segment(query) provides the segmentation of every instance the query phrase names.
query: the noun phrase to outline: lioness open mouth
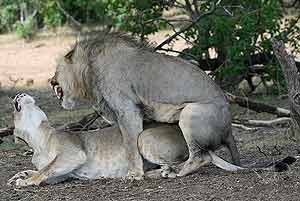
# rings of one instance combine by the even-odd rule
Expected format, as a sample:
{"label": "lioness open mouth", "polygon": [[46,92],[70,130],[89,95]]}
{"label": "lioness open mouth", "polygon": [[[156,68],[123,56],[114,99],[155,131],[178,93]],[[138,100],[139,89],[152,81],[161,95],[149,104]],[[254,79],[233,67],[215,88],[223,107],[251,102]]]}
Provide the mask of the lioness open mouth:
{"label": "lioness open mouth", "polygon": [[17,94],[14,99],[15,100],[13,100],[16,111],[19,112],[21,111],[21,104],[20,106],[19,101],[20,95],[22,98],[22,94]]}
{"label": "lioness open mouth", "polygon": [[19,112],[21,111],[21,107],[19,103],[16,101],[14,102],[16,103],[14,103],[16,111]]}

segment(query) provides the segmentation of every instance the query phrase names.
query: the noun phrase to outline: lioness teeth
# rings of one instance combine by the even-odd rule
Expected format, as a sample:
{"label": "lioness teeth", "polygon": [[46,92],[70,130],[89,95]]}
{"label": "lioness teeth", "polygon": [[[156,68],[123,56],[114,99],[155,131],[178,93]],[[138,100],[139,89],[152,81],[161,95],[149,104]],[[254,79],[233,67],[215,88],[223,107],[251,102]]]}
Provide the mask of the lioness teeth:
{"label": "lioness teeth", "polygon": [[22,95],[24,94],[20,93],[18,94],[17,94],[13,100],[16,111],[20,112],[21,108],[20,103],[19,105],[20,98],[24,97]]}

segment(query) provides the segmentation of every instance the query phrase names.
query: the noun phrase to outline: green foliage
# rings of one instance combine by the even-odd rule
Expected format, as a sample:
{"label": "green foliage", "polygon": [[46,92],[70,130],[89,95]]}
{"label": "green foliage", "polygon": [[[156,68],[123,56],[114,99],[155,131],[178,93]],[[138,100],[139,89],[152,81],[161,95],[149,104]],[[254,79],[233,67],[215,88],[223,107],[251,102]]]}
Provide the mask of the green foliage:
{"label": "green foliage", "polygon": [[7,31],[11,31],[13,30],[13,26],[14,24],[17,20],[17,9],[18,9],[16,4],[12,4],[11,1],[7,0],[2,0],[4,1],[0,1],[0,33],[3,32]]}
{"label": "green foliage", "polygon": [[15,23],[15,27],[16,33],[19,38],[23,38],[28,40],[32,38],[33,37],[35,33],[34,24],[34,20],[32,16],[29,16],[24,23],[19,22],[19,21]]}
{"label": "green foliage", "polygon": [[111,19],[113,25],[122,30],[135,34],[140,35],[143,40],[144,36],[158,31],[162,28],[166,26],[165,22],[159,20],[164,10],[168,6],[161,1],[157,0],[130,0],[126,1],[116,0],[105,0],[106,8],[106,13]]}
{"label": "green foliage", "polygon": [[65,23],[65,18],[57,6],[55,0],[48,0],[46,1],[42,1],[40,5],[40,10],[39,12],[42,17],[42,21],[45,27],[54,27],[63,25],[64,21]]}
{"label": "green foliage", "polygon": [[[296,50],[299,43],[295,38],[288,37],[284,38],[281,36],[285,35],[289,28],[281,29],[280,25],[282,17],[282,11],[280,1],[276,0],[250,0],[240,0],[236,6],[232,6],[230,9],[233,15],[232,16],[224,15],[223,9],[218,9],[214,14],[203,19],[192,29],[188,31],[185,35],[188,39],[195,40],[195,45],[191,48],[191,53],[201,58],[202,59],[209,58],[209,49],[214,49],[219,57],[217,58],[222,58],[225,62],[217,74],[219,81],[228,76],[245,74],[248,70],[246,65],[251,65],[251,55],[259,53],[264,53],[269,54],[272,50],[270,39],[274,37],[283,39],[290,42]],[[270,61],[267,71],[267,76],[270,76],[273,81],[283,84],[283,76],[279,67],[274,61]],[[285,26],[288,27],[292,27],[289,34],[290,36],[299,30],[299,28],[292,26]],[[226,6],[226,1],[221,2]],[[294,25],[289,20],[290,25]]]}
{"label": "green foliage", "polygon": [[82,23],[83,23],[92,24],[90,23],[102,24],[107,17],[106,18],[105,7],[105,0],[95,0],[91,1],[87,0],[63,0],[65,1],[60,1],[61,6],[78,21]]}
{"label": "green foliage", "polygon": [[[299,51],[300,47],[300,27],[294,25],[299,22],[299,18],[295,19],[289,19],[282,21],[282,6],[278,0],[240,0],[236,1],[228,0],[222,0],[221,3],[213,14],[201,19],[196,25],[182,35],[195,43],[189,52],[197,58],[202,59],[206,59],[210,58],[210,53],[213,49],[217,54],[218,58],[224,62],[217,72],[217,79],[222,80],[228,76],[246,74],[251,63],[251,56],[258,53],[265,53],[269,56],[272,51],[270,40],[273,37],[282,39],[288,42],[293,51]],[[66,13],[70,14],[73,18],[84,25],[91,24],[98,25],[102,24],[111,25],[116,28],[137,35],[143,40],[149,35],[167,27],[168,23],[162,16],[164,11],[173,8],[175,4],[191,17],[195,18],[194,14],[199,10],[198,14],[209,10],[211,1],[173,0],[66,0],[0,0],[0,33],[15,30],[19,37],[28,38],[32,37],[34,33],[34,27],[55,27],[64,25],[69,20]],[[279,67],[276,61],[272,60],[266,63],[267,74],[265,76],[282,86],[283,77]],[[28,11],[38,10],[34,21],[29,14],[24,22],[20,23],[20,15],[21,5],[26,4]],[[198,2],[197,6],[194,5],[189,9],[185,2],[193,3]]]}

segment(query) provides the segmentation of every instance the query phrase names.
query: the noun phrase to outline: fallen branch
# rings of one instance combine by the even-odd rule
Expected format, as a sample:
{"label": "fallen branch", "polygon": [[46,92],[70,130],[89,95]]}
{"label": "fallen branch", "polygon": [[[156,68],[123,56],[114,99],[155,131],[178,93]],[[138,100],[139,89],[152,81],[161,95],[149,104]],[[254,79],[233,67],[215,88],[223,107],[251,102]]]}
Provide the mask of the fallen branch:
{"label": "fallen branch", "polygon": [[5,128],[1,128],[0,131],[0,138],[7,137],[5,136],[13,135],[14,127],[9,127]]}
{"label": "fallen branch", "polygon": [[227,96],[229,102],[232,103],[237,104],[242,107],[246,107],[247,108],[255,111],[260,113],[261,112],[265,112],[277,115],[279,117],[290,117],[290,111],[286,109],[278,107],[271,106],[266,104],[253,101],[252,101],[245,97],[242,97],[234,95],[228,92],[226,92],[226,96]]}
{"label": "fallen branch", "polygon": [[248,131],[255,131],[259,129],[260,128],[255,127],[255,128],[244,126],[246,125],[236,123],[232,123],[232,127],[234,127],[242,129]]}
{"label": "fallen branch", "polygon": [[275,127],[279,125],[289,124],[291,122],[291,118],[286,117],[282,117],[272,120],[233,120],[233,123],[242,125],[241,124],[250,126],[261,127]]}

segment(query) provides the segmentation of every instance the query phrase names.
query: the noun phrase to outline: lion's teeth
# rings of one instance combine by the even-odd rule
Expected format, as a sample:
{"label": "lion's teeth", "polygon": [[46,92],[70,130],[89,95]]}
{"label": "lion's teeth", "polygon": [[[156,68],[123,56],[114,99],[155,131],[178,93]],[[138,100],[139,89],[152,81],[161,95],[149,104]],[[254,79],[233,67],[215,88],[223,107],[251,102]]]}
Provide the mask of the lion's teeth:
{"label": "lion's teeth", "polygon": [[55,87],[54,85],[54,90],[55,94],[59,97],[58,88],[57,84]]}

